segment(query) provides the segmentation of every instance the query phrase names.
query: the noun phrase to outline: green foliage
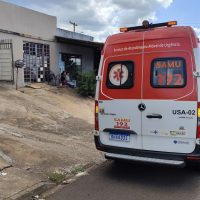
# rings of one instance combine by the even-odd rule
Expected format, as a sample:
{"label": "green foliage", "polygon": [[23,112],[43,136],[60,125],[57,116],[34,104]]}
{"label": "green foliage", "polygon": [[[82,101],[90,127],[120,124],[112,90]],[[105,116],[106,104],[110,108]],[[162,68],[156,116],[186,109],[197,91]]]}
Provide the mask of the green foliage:
{"label": "green foliage", "polygon": [[75,166],[71,171],[71,174],[76,175],[79,173],[84,172],[84,166],[80,165],[77,165],[79,166]]}
{"label": "green foliage", "polygon": [[78,74],[77,84],[78,88],[77,90],[80,95],[85,96],[90,96],[94,97],[95,93],[96,82],[95,77],[95,73],[90,71],[88,72],[82,72]]}
{"label": "green foliage", "polygon": [[64,182],[65,176],[66,175],[62,175],[64,174],[53,172],[55,173],[50,173],[48,177],[49,179],[50,180],[55,183],[58,184],[62,182],[63,180]]}

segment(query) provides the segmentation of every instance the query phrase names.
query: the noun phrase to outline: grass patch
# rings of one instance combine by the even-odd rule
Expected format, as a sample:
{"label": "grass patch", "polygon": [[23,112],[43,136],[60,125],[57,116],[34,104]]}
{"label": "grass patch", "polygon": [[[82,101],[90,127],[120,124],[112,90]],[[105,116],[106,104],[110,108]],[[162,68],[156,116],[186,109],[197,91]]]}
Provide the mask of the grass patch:
{"label": "grass patch", "polygon": [[76,175],[79,173],[86,171],[85,170],[83,165],[77,165],[79,166],[75,166],[71,171],[71,174]]}
{"label": "grass patch", "polygon": [[48,177],[49,179],[50,180],[55,183],[58,184],[64,181],[65,177],[65,175],[62,175],[64,174],[53,172],[55,173],[50,173]]}

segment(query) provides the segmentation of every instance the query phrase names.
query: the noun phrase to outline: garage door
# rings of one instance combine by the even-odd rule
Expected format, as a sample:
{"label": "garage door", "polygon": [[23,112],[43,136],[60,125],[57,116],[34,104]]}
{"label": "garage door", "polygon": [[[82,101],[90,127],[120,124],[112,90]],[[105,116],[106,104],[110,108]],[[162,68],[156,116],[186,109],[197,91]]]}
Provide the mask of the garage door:
{"label": "garage door", "polygon": [[0,40],[0,80],[7,81],[12,81],[13,79],[13,75],[12,58],[12,44],[10,40]]}

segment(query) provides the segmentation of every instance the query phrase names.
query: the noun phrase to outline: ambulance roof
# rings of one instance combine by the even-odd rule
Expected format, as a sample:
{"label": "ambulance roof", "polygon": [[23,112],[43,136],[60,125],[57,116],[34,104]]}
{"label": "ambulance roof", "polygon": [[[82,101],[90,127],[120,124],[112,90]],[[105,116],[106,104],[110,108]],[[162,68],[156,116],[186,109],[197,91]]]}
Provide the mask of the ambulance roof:
{"label": "ambulance roof", "polygon": [[194,31],[191,27],[187,26],[174,26],[172,27],[163,27],[147,29],[135,30],[130,31],[122,33],[115,34],[111,36],[109,36],[106,42],[106,45],[118,44],[122,43],[138,41],[142,41],[144,36],[145,41],[146,40],[154,40],[163,39],[182,38],[183,38],[191,39],[196,47],[197,43],[197,37]]}

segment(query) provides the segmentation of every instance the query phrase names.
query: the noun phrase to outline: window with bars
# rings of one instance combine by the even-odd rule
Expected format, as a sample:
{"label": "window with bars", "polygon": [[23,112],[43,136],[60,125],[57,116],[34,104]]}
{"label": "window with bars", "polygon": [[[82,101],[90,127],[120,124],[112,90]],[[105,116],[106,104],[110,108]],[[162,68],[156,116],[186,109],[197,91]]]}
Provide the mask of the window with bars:
{"label": "window with bars", "polygon": [[50,68],[50,49],[49,45],[45,44],[36,43],[30,42],[24,42],[23,45],[23,50],[24,52],[23,57],[25,65],[24,74],[24,78],[25,82],[43,82],[48,81],[48,77]]}

